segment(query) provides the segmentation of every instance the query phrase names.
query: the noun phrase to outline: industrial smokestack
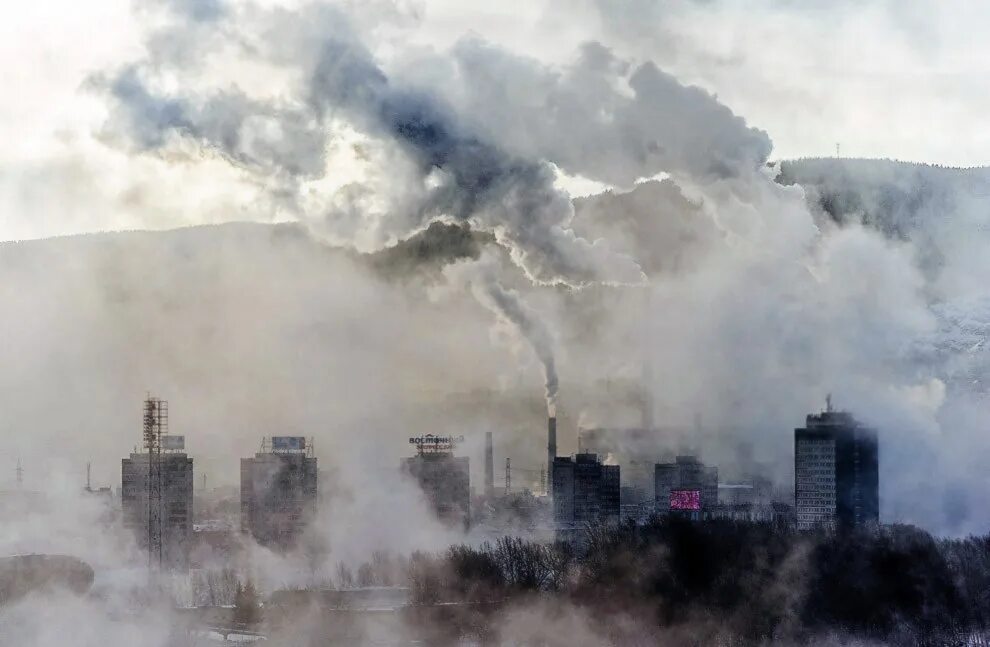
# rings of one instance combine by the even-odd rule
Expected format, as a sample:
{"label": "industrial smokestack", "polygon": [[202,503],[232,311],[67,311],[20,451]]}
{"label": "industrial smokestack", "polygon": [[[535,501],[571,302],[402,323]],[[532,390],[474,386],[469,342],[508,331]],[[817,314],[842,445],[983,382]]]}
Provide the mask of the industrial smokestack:
{"label": "industrial smokestack", "polygon": [[493,447],[493,436],[492,432],[486,432],[485,439],[485,496],[491,499],[494,494],[494,470]]}
{"label": "industrial smokestack", "polygon": [[553,462],[557,454],[556,439],[556,426],[557,420],[555,415],[551,415],[548,419],[548,443],[547,448],[548,452],[547,471],[546,469],[547,481],[546,489],[548,496],[552,496],[553,472]]}

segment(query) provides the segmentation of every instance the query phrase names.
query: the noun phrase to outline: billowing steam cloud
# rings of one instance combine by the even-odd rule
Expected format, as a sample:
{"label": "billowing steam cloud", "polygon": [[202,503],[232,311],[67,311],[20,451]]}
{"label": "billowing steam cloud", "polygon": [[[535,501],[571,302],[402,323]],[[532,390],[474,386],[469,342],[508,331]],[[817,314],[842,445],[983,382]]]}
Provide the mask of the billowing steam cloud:
{"label": "billowing steam cloud", "polygon": [[[220,166],[271,206],[272,217],[298,220],[323,239],[368,253],[409,238],[435,221],[455,221],[490,234],[530,281],[511,284],[513,267],[481,268],[473,294],[512,325],[543,360],[551,405],[561,358],[545,340],[568,348],[567,376],[590,384],[605,374],[641,376],[643,356],[652,356],[663,397],[655,399],[664,420],[692,419],[698,412],[714,424],[746,424],[748,429],[787,429],[832,389],[851,407],[879,412],[874,422],[920,435],[939,429],[936,413],[942,406],[925,396],[921,405],[907,396],[940,376],[910,359],[919,338],[932,333],[931,299],[938,301],[930,273],[919,277],[911,241],[887,242],[869,227],[838,226],[809,207],[801,187],[781,187],[766,164],[772,147],[767,133],[751,127],[704,89],[686,86],[654,63],[618,56],[607,46],[592,41],[577,48],[574,59],[553,65],[466,36],[446,49],[411,46],[388,35],[419,18],[388,3],[309,4],[293,12],[247,1],[209,3],[208,11],[186,1],[158,2],[168,8],[146,40],[145,54],[95,76],[89,86],[110,101],[101,139],[134,159],[166,159],[168,167]],[[541,283],[572,286],[650,282],[654,296],[647,322],[621,289],[562,290],[571,309],[561,320],[539,322],[554,311],[523,305]],[[973,274],[982,245],[955,256],[973,230],[946,218],[945,258],[966,258],[939,283],[974,291],[958,278]],[[599,199],[600,213],[576,213],[558,184],[558,171],[614,187]],[[780,466],[788,445],[763,432],[751,431]],[[662,183],[636,184],[641,179],[669,175]]]}
{"label": "billowing steam cloud", "polygon": [[[533,282],[578,285],[601,281],[626,283],[642,281],[642,273],[632,259],[612,252],[604,240],[590,242],[575,235],[567,226],[574,212],[568,196],[554,187],[554,168],[545,160],[506,152],[480,134],[470,130],[465,121],[433,91],[401,86],[388,78],[362,43],[355,39],[343,16],[325,7],[298,16],[282,27],[299,31],[310,18],[329,28],[288,56],[277,42],[261,41],[254,51],[269,63],[289,64],[301,68],[306,79],[292,102],[250,99],[237,89],[198,96],[168,96],[154,93],[134,65],[93,83],[114,98],[118,110],[107,127],[109,137],[124,137],[126,143],[142,150],[161,150],[177,138],[197,142],[269,183],[280,196],[288,199],[301,181],[321,175],[324,163],[322,131],[337,118],[373,138],[381,139],[396,147],[414,171],[415,181],[389,202],[388,229],[400,239],[438,219],[462,221],[494,234]],[[367,211],[357,213],[339,207],[316,216],[315,228],[338,234],[352,230],[352,222],[343,227],[336,220],[371,217]],[[141,68],[147,73],[163,61],[149,61]],[[289,206],[298,212],[303,207],[298,203]]]}
{"label": "billowing steam cloud", "polygon": [[[634,67],[594,42],[583,47],[574,63],[562,70],[510,55],[474,39],[463,40],[448,54],[428,53],[391,63],[391,75],[374,59],[353,19],[329,6],[312,6],[294,14],[250,6],[237,12],[210,11],[211,21],[197,21],[187,12],[177,12],[170,27],[155,36],[155,44],[181,38],[185,48],[152,47],[149,59],[93,81],[111,97],[116,109],[106,127],[107,135],[146,151],[168,151],[185,141],[213,151],[256,177],[283,207],[335,241],[367,248],[403,238],[438,218],[462,221],[494,234],[533,282],[580,285],[597,282],[640,283],[644,276],[634,259],[614,251],[605,239],[581,239],[569,226],[574,211],[567,196],[554,186],[554,164],[571,173],[622,186],[663,171],[715,179],[758,168],[770,153],[769,137],[747,125],[702,89],[685,87],[650,63]],[[251,97],[239,89],[194,88],[192,84],[170,92],[153,89],[226,46],[233,47],[245,58],[288,71],[297,79],[276,96]],[[335,169],[324,167],[325,132],[337,133],[342,122],[384,148],[387,167],[374,172],[392,175],[392,181],[364,190],[352,183],[323,198],[312,198],[322,187],[306,184]]]}
{"label": "billowing steam cloud", "polygon": [[[606,238],[583,239],[570,226],[574,213],[568,196],[555,187],[555,167],[604,182],[626,185],[665,170],[711,181],[753,171],[764,163],[771,146],[766,134],[751,128],[702,89],[685,87],[650,63],[633,67],[596,42],[583,46],[576,60],[562,71],[508,54],[475,39],[462,40],[449,54],[428,53],[394,65],[394,74],[385,73],[349,17],[329,6],[310,7],[297,14],[251,8],[230,15],[217,10],[201,20],[176,5],[173,26],[155,37],[156,44],[183,33],[187,46],[180,54],[169,48],[152,48],[148,59],[93,82],[113,99],[115,114],[106,127],[108,137],[145,151],[168,151],[184,140],[214,151],[270,188],[273,201],[333,240],[362,248],[406,237],[435,220],[451,219],[491,233],[534,284],[643,283],[645,276],[636,260],[613,249]],[[151,89],[158,76],[173,74],[219,49],[218,38],[253,59],[290,70],[301,80],[290,85],[288,96],[252,98],[239,89],[161,92]],[[387,168],[374,170],[394,179],[363,189],[351,183],[314,205],[310,183],[326,172],[322,133],[343,122],[386,149]],[[491,266],[479,270],[474,293],[485,305],[510,322],[533,347],[545,367],[548,407],[555,408],[557,379],[550,334],[516,293],[501,286]]]}
{"label": "billowing steam cloud", "polygon": [[[0,355],[0,400],[32,488],[48,471],[58,472],[74,499],[89,455],[102,484],[119,479],[119,457],[136,439],[128,406],[153,387],[174,401],[176,431],[187,433],[197,472],[226,487],[237,481],[236,462],[273,430],[313,431],[332,510],[314,526],[314,562],[294,569],[313,580],[333,575],[333,561],[369,558],[368,551],[435,549],[464,538],[458,531],[434,528],[426,502],[394,472],[408,435],[450,428],[475,438],[479,427],[499,429],[512,456],[542,455],[542,440],[514,430],[535,429],[536,389],[518,384],[519,367],[485,337],[492,318],[542,364],[549,413],[557,406],[558,373],[601,425],[627,426],[647,380],[660,426],[657,452],[693,448],[729,475],[749,449],[748,467],[790,486],[794,427],[833,390],[838,402],[882,429],[882,517],[948,533],[985,532],[988,516],[977,495],[990,486],[982,457],[990,450],[985,429],[989,355],[987,178],[969,203],[961,186],[900,174],[880,190],[868,165],[767,167],[772,141],[705,90],[686,85],[654,63],[590,41],[548,64],[471,35],[439,48],[403,38],[422,16],[394,1],[315,3],[288,10],[249,0],[155,0],[137,8],[144,48],[99,64],[86,85],[85,102],[107,108],[52,149],[73,154],[0,180],[34,209],[3,206],[9,220],[75,220],[73,231],[284,219],[304,226],[231,225],[160,233],[114,234],[3,246],[0,314],[8,324]],[[2,551],[81,551],[100,574],[135,556],[129,532],[108,541],[93,512],[80,519],[58,509],[3,525]],[[576,178],[611,188],[573,204],[562,187]],[[84,409],[88,433],[73,433]],[[89,605],[66,616],[82,624]],[[64,470],[34,467],[66,459]],[[425,300],[431,289],[445,290],[443,299]],[[63,622],[48,642],[64,640]]]}

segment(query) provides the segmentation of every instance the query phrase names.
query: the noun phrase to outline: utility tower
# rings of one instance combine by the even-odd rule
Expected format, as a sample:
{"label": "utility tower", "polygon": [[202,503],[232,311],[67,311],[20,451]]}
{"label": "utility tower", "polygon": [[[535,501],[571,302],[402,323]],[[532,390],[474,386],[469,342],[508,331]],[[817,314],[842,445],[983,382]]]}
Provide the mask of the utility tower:
{"label": "utility tower", "polygon": [[144,402],[143,421],[143,430],[144,448],[148,455],[148,478],[147,482],[148,494],[148,564],[151,569],[156,556],[160,567],[162,566],[163,556],[162,524],[164,516],[163,476],[162,469],[162,439],[168,430],[168,405],[167,401],[149,395]]}

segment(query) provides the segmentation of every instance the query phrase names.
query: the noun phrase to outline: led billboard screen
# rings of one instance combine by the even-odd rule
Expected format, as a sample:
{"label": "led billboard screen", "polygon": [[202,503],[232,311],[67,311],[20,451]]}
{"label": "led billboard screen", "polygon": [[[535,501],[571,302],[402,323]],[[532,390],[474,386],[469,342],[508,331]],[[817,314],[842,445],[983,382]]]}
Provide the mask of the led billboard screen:
{"label": "led billboard screen", "polygon": [[277,451],[294,451],[305,450],[306,446],[305,439],[304,437],[274,436],[271,439],[272,450]]}
{"label": "led billboard screen", "polygon": [[700,490],[671,490],[670,495],[670,510],[683,510],[698,511],[701,509]]}

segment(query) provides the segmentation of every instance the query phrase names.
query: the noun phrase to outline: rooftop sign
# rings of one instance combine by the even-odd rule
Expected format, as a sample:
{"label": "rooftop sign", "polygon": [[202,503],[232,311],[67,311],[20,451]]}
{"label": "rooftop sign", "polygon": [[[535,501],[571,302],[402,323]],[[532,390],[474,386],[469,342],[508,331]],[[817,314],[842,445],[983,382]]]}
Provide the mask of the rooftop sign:
{"label": "rooftop sign", "polygon": [[448,452],[453,450],[456,443],[463,442],[464,436],[441,436],[430,434],[422,436],[410,437],[408,442],[416,446],[420,453]]}
{"label": "rooftop sign", "polygon": [[271,447],[272,451],[302,451],[306,449],[306,441],[305,437],[287,436],[271,436]]}

